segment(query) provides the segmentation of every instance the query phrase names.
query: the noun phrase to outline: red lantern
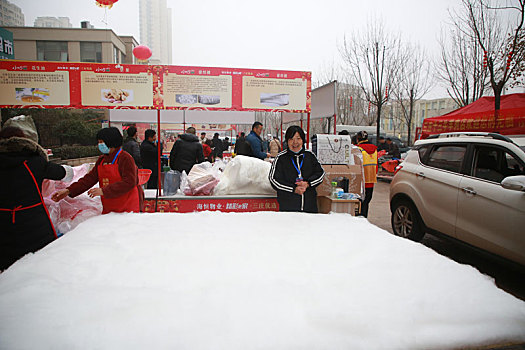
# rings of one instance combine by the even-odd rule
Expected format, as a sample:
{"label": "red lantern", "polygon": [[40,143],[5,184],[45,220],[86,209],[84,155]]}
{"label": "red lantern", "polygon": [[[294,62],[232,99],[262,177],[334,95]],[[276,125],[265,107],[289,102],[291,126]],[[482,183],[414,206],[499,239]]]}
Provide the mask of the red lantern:
{"label": "red lantern", "polygon": [[106,8],[111,9],[114,3],[115,3],[119,0],[94,0],[96,1],[96,5],[100,7],[108,7]]}
{"label": "red lantern", "polygon": [[148,60],[152,55],[152,52],[150,48],[144,45],[138,45],[140,46],[136,46],[133,50],[133,54],[140,62],[144,62]]}

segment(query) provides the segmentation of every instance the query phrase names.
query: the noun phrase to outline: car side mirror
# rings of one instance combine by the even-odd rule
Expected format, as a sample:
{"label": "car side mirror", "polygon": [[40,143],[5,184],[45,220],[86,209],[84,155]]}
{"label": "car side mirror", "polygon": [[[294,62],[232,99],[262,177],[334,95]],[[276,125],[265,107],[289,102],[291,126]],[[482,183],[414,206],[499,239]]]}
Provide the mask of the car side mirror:
{"label": "car side mirror", "polygon": [[501,185],[503,188],[511,190],[520,191],[525,191],[525,176],[521,175],[517,175],[519,176],[509,176],[502,180]]}

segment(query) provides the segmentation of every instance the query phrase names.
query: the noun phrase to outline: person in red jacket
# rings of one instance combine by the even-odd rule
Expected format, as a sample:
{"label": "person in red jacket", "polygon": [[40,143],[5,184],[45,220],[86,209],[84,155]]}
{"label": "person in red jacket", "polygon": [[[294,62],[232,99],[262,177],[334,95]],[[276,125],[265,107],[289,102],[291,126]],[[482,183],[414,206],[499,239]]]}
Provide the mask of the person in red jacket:
{"label": "person in red jacket", "polygon": [[207,161],[211,162],[213,161],[212,156],[212,150],[211,145],[212,147],[212,141],[210,140],[206,140],[203,144],[202,142],[203,152],[204,157]]}
{"label": "person in red jacket", "polygon": [[[91,171],[76,182],[72,184],[67,188],[53,194],[52,199],[57,202],[69,195],[73,198],[87,191],[90,197],[100,196],[103,206],[103,214],[111,212],[140,212],[144,198],[142,189],[138,182],[138,169],[134,161],[133,157],[121,149],[123,139],[119,130],[116,127],[102,128],[97,134],[98,146],[102,154]],[[99,188],[92,188],[97,182],[99,183]]]}
{"label": "person in red jacket", "polygon": [[356,134],[358,148],[361,150],[363,157],[363,162],[365,182],[365,197],[361,204],[361,216],[368,217],[369,204],[371,200],[375,183],[377,183],[378,160],[377,153],[377,146],[369,142],[367,131],[361,131]]}

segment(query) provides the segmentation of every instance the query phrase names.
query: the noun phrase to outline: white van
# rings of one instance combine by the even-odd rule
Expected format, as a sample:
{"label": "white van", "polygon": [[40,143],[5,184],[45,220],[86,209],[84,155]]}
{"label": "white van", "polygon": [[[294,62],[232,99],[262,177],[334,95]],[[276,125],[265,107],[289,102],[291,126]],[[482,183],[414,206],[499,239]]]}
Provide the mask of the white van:
{"label": "white van", "polygon": [[350,135],[354,135],[359,132],[361,131],[365,131],[369,134],[376,134],[377,128],[376,126],[366,126],[346,125],[336,125],[336,129],[337,133],[342,132],[340,131],[346,130],[348,131]]}

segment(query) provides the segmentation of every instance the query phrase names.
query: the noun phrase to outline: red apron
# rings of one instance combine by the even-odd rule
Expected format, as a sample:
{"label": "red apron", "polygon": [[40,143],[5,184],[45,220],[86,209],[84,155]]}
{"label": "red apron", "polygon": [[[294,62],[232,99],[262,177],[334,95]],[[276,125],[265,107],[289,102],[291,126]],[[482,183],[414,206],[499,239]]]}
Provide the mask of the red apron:
{"label": "red apron", "polygon": [[[103,208],[102,214],[106,214],[110,212],[140,212],[139,195],[137,186],[134,186],[130,191],[118,197],[112,198],[106,198],[102,195],[101,197]],[[111,164],[105,164],[101,163],[98,167],[99,185],[100,188],[116,182],[122,181],[121,175],[120,175],[116,161],[122,150],[120,149]]]}

